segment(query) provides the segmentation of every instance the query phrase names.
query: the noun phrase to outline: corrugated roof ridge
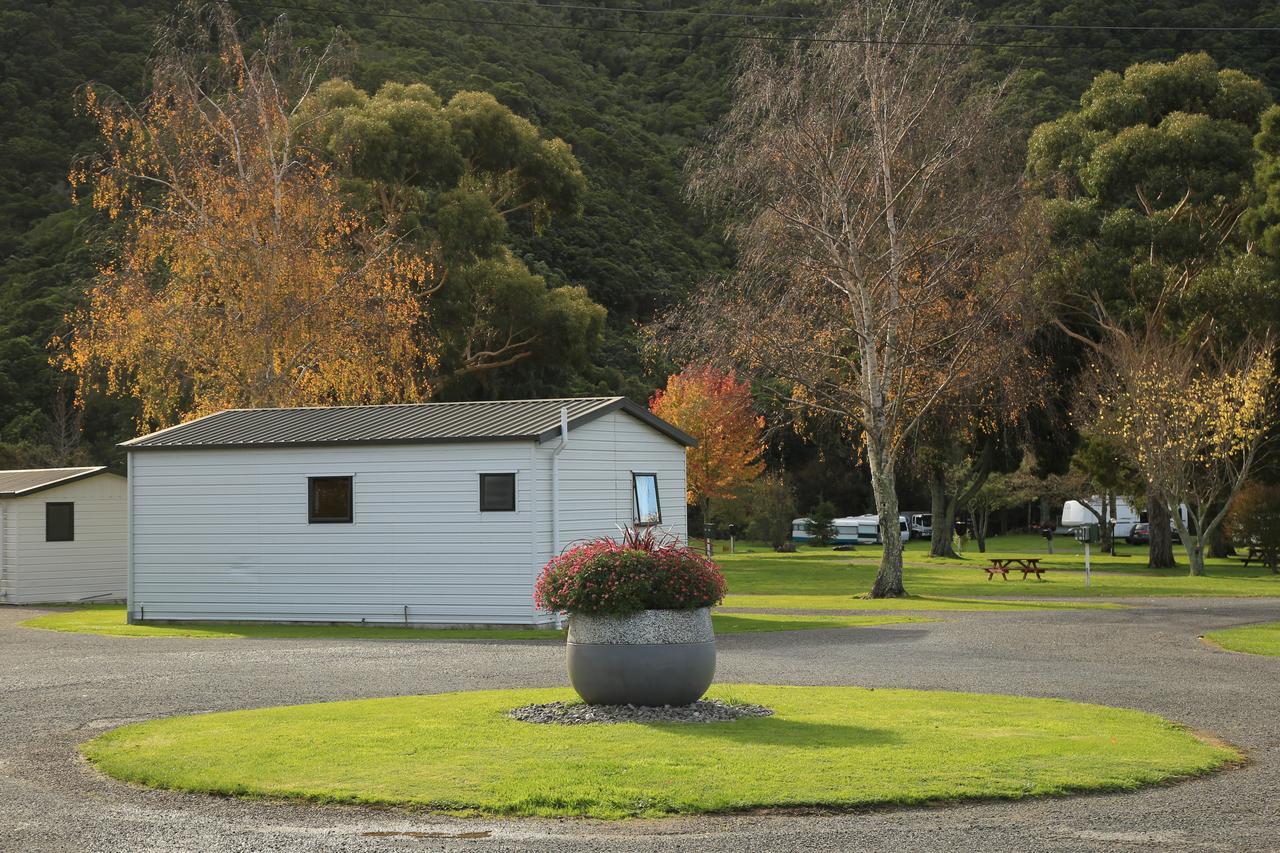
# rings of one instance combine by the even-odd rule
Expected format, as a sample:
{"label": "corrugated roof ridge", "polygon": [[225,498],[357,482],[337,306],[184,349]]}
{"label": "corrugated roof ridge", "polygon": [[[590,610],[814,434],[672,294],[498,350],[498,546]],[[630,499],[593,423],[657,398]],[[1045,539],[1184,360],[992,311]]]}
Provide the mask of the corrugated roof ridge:
{"label": "corrugated roof ridge", "polygon": [[98,470],[107,466],[68,466],[64,467],[40,468],[0,469],[0,474],[33,473],[42,472],[65,471],[75,471],[80,472],[92,470]]}
{"label": "corrugated roof ridge", "polygon": [[[494,405],[520,403],[540,403],[593,401],[610,402],[624,398],[620,395],[608,396],[525,398],[494,400],[452,401],[405,403],[297,406],[234,408],[224,409],[179,425],[188,425],[213,415],[234,412],[288,411],[301,410],[364,409],[434,406]],[[155,435],[174,427],[148,434]]]}

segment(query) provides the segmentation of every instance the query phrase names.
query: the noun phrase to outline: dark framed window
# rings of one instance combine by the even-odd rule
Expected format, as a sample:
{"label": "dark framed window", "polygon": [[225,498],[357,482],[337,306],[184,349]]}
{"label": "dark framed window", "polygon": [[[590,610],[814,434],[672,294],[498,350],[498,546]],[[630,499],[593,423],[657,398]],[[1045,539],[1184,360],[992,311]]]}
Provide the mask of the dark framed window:
{"label": "dark framed window", "polygon": [[308,477],[308,523],[351,523],[353,519],[353,478],[349,476]]}
{"label": "dark framed window", "polygon": [[74,502],[46,502],[45,507],[46,513],[46,542],[61,542],[74,541]]}
{"label": "dark framed window", "polygon": [[516,510],[516,475],[512,473],[481,473],[479,477],[480,511],[485,512],[511,512]]}
{"label": "dark framed window", "polygon": [[661,524],[661,514],[656,473],[639,473],[633,472],[633,498],[635,513],[635,523],[640,526],[651,526]]}

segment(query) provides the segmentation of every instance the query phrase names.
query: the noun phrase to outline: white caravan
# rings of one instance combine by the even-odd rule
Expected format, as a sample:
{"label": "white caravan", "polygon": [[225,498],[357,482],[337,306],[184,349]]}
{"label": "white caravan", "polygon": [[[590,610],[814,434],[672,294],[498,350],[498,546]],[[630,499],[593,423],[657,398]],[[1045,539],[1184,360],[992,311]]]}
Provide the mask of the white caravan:
{"label": "white caravan", "polygon": [[[831,520],[835,533],[832,544],[882,544],[878,516],[871,514],[838,518]],[[792,539],[798,542],[807,542],[813,538],[809,532],[810,518],[796,518],[792,524]],[[910,529],[906,516],[899,516],[900,539],[904,544],[910,539]]]}
{"label": "white caravan", "polygon": [[[1069,529],[1087,524],[1099,524],[1099,517],[1106,517],[1105,501],[1102,496],[1092,496],[1085,502],[1071,500],[1064,503],[1061,526]],[[1126,499],[1118,497],[1115,499],[1114,528],[1114,537],[1119,538],[1127,538],[1135,524],[1147,520],[1145,510],[1139,510],[1131,505]],[[1186,506],[1181,506],[1179,512],[1185,524],[1187,517]],[[1095,509],[1099,515],[1094,515],[1090,508]]]}

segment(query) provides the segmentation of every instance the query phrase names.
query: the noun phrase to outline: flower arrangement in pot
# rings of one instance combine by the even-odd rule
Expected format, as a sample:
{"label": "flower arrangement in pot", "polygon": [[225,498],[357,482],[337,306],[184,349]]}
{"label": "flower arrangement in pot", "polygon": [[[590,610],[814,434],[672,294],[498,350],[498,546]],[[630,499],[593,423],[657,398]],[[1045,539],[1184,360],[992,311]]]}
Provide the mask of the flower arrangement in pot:
{"label": "flower arrangement in pot", "polygon": [[726,581],[717,566],[699,553],[650,529],[642,532],[628,530],[621,541],[604,537],[576,546],[547,563],[535,587],[535,603],[545,610],[570,614],[567,659],[570,682],[581,698],[591,704],[660,706],[689,704],[699,700],[714,679],[715,645],[709,610],[723,599]]}

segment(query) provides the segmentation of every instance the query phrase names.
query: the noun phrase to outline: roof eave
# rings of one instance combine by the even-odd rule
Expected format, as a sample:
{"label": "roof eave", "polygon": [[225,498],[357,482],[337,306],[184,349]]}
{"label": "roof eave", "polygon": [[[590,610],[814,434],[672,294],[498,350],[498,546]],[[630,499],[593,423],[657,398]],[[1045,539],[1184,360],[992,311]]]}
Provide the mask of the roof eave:
{"label": "roof eave", "polygon": [[49,489],[69,484],[105,473],[113,473],[105,466],[101,466],[92,470],[83,472],[53,481],[44,483],[24,489],[5,492],[0,492],[0,499],[21,498]]}

